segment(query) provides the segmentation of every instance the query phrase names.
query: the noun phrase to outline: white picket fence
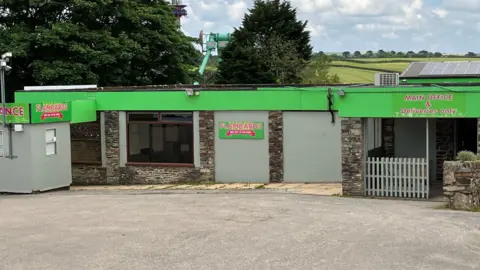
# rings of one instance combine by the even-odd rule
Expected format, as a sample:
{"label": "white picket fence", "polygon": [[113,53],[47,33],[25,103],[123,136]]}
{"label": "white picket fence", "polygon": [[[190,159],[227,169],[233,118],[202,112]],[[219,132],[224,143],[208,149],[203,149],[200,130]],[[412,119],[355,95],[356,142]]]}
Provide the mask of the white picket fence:
{"label": "white picket fence", "polygon": [[365,175],[365,188],[367,196],[381,196],[392,197],[415,198],[428,198],[429,193],[428,168],[427,163],[425,158],[385,158],[367,157]]}

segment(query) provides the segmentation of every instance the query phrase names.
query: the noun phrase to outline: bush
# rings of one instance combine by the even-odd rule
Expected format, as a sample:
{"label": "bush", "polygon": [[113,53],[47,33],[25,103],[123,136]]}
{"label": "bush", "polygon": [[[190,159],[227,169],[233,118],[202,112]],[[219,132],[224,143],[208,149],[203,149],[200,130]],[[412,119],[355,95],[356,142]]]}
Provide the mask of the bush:
{"label": "bush", "polygon": [[470,151],[460,151],[457,155],[456,160],[459,161],[465,162],[466,161],[476,161],[478,158],[478,156],[474,153]]}

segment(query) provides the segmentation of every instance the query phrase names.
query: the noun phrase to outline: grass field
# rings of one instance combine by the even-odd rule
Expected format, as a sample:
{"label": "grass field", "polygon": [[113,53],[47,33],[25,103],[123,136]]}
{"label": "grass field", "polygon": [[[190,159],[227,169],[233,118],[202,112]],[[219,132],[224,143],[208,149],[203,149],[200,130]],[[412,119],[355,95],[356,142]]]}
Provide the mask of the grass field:
{"label": "grass field", "polygon": [[[362,58],[358,59],[351,59],[356,62],[336,60],[331,63],[332,65],[329,72],[331,75],[336,74],[339,76],[341,83],[372,83],[374,79],[374,74],[381,71],[374,70],[376,69],[401,73],[407,68],[410,62],[439,62],[446,61],[444,62],[463,61],[480,61],[480,58]],[[390,62],[392,61],[399,61],[397,62]]]}

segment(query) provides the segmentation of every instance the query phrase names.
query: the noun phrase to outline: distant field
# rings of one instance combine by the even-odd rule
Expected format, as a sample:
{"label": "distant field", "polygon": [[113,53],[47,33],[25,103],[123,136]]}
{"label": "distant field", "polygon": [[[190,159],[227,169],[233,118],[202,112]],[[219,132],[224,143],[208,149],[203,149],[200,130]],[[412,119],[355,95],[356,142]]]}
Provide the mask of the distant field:
{"label": "distant field", "polygon": [[[346,61],[339,60],[333,61],[329,72],[331,75],[336,74],[339,76],[341,83],[369,83],[373,82],[375,72],[395,72],[402,73],[408,66],[410,62],[439,62],[446,61],[444,62],[461,61],[480,61],[480,58],[352,58],[353,61],[344,60]],[[397,62],[390,62],[395,61]]]}
{"label": "distant field", "polygon": [[339,76],[341,84],[342,83],[346,83],[350,84],[350,83],[354,84],[359,83],[359,84],[364,83],[373,83],[375,71],[372,71],[356,69],[340,67],[331,67],[329,73],[333,75],[333,74],[337,74]]}

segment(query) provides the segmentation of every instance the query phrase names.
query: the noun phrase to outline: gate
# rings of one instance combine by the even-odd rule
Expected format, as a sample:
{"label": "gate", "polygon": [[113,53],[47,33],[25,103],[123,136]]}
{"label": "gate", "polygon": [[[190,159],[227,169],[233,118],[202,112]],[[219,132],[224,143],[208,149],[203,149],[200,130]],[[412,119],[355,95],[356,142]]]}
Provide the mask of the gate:
{"label": "gate", "polygon": [[425,158],[390,158],[366,157],[365,180],[365,190],[367,196],[404,197],[402,198],[428,198],[429,192],[428,166]]}

